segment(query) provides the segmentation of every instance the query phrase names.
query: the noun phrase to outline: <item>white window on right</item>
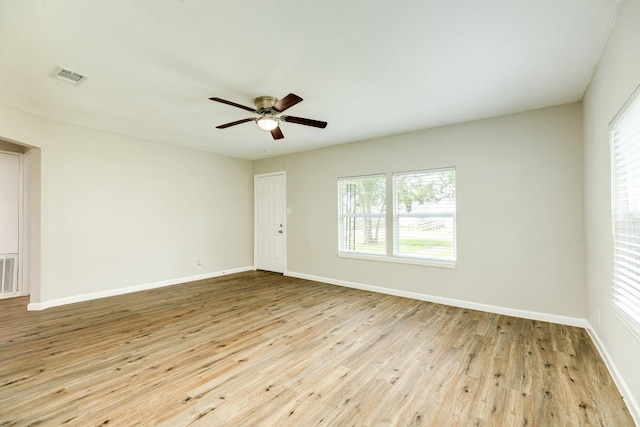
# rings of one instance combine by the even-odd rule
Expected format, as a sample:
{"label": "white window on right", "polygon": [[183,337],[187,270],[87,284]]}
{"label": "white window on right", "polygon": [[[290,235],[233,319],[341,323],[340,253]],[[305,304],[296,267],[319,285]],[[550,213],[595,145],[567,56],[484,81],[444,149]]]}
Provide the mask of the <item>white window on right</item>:
{"label": "white window on right", "polygon": [[613,248],[612,300],[616,313],[635,334],[640,338],[640,95],[637,91],[609,125],[612,180],[612,204]]}
{"label": "white window on right", "polygon": [[393,173],[393,257],[454,264],[456,260],[456,179],[455,168],[437,169],[412,172]]}

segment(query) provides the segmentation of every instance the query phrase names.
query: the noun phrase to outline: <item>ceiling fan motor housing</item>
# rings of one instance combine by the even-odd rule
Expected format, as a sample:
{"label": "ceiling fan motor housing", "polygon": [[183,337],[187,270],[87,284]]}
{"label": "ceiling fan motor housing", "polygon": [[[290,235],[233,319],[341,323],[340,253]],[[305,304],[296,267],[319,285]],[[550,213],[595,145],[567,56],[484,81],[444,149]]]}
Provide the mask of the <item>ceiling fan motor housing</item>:
{"label": "ceiling fan motor housing", "polygon": [[269,113],[272,112],[272,107],[278,100],[277,98],[269,96],[263,96],[255,98],[254,102],[256,106],[256,111],[261,114]]}

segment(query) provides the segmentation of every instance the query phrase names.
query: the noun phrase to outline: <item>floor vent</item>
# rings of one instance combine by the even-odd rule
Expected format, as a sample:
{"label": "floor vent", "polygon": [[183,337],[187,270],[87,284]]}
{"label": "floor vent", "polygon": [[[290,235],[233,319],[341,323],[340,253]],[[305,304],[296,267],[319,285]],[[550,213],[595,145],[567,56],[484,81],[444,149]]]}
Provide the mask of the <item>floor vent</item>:
{"label": "floor vent", "polygon": [[88,77],[84,75],[74,71],[60,67],[57,67],[52,76],[53,77],[65,82],[75,85],[79,85],[87,79]]}
{"label": "floor vent", "polygon": [[17,292],[17,254],[8,254],[6,255],[0,255],[0,297],[15,295]]}

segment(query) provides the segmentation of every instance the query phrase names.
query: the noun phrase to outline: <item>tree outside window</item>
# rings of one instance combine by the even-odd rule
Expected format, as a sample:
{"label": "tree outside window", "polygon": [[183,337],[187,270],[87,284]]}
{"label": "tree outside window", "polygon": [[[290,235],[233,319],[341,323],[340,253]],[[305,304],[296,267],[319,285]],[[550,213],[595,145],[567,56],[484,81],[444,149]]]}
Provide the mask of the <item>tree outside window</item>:
{"label": "tree outside window", "polygon": [[[385,174],[344,178],[339,178],[339,252],[344,253],[354,253],[391,256],[389,257],[454,262],[456,258],[455,213],[455,168],[449,168],[414,172],[393,173],[392,208],[388,210],[386,180]],[[386,235],[386,220],[390,212],[393,226],[393,248],[391,254],[387,254]]]}
{"label": "tree outside window", "polygon": [[455,212],[456,214],[455,168],[393,174],[394,194],[394,211],[393,216],[394,234],[393,255],[398,257],[451,262],[456,260]]}
{"label": "tree outside window", "polygon": [[340,210],[340,224],[339,237],[340,241],[339,250],[343,252],[351,252],[375,254],[386,254],[386,246],[385,220],[386,212],[386,175],[373,175],[369,176],[344,178],[339,178]]}

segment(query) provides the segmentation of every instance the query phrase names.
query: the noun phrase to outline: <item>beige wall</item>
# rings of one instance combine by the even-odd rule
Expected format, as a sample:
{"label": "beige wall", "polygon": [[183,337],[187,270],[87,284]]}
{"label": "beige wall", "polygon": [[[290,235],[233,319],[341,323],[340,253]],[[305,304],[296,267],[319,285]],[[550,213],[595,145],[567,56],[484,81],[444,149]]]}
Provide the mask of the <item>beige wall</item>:
{"label": "beige wall", "polygon": [[626,400],[634,405],[636,418],[640,423],[640,408],[638,404],[640,397],[640,342],[628,330],[614,314],[610,300],[612,247],[611,216],[610,168],[608,124],[640,84],[640,56],[638,48],[640,39],[640,0],[624,0],[619,11],[618,19],[584,99],[584,143],[586,254],[587,264],[586,277],[588,304],[588,319],[626,383],[628,398],[630,394],[634,398]]}
{"label": "beige wall", "polygon": [[[572,104],[492,119],[360,142],[254,162],[254,174],[283,170],[287,172],[287,204],[291,211],[287,218],[288,272],[402,291],[548,314],[581,318],[585,316],[582,178],[582,104]],[[343,176],[434,168],[455,166],[457,170],[457,202],[458,264],[452,269],[342,258],[337,256],[337,178]]]}
{"label": "beige wall", "polygon": [[[39,241],[31,244],[40,250],[39,290],[32,287],[32,301],[37,303],[102,292],[115,294],[120,289],[197,276],[252,266],[252,167],[250,161],[235,159],[87,130],[49,123],[7,107],[0,107],[0,138],[41,148],[36,159],[39,163],[36,174],[41,174],[40,199],[35,201],[34,209],[41,210]],[[196,260],[200,260],[201,268],[196,268]]]}

